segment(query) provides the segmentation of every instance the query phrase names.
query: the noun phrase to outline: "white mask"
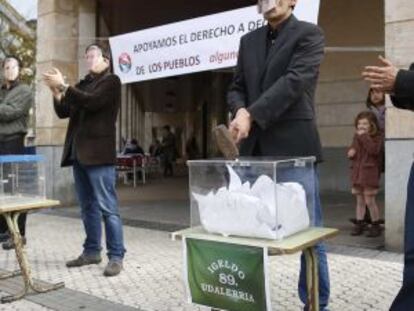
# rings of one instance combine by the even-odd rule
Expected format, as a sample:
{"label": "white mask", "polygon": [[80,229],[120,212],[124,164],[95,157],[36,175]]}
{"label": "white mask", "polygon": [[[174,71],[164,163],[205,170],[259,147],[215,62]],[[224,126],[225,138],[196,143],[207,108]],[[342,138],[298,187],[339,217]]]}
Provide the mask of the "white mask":
{"label": "white mask", "polygon": [[270,11],[276,7],[279,0],[259,0],[257,5],[258,11],[258,13],[263,14]]}
{"label": "white mask", "polygon": [[4,78],[8,81],[16,81],[19,75],[19,65],[17,61],[15,59],[11,58],[9,59],[7,59],[4,65],[3,72],[4,70]]}
{"label": "white mask", "polygon": [[103,58],[102,51],[98,49],[100,48],[95,48],[91,47],[87,52],[85,56],[86,63],[87,65],[87,69],[92,72],[98,73],[103,65],[104,61],[104,56]]}

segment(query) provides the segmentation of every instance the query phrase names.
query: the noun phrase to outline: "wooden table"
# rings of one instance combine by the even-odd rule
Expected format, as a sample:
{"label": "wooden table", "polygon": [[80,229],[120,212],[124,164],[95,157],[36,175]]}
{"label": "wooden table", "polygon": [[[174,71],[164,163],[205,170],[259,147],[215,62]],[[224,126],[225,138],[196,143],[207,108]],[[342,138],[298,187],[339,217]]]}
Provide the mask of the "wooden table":
{"label": "wooden table", "polygon": [[8,273],[0,274],[0,279],[5,279],[19,275],[22,275],[24,283],[24,287],[21,292],[14,295],[6,296],[1,298],[1,302],[4,303],[11,302],[23,298],[28,292],[30,288],[37,293],[42,293],[64,287],[64,283],[62,282],[46,286],[41,286],[33,281],[31,274],[31,271],[26,252],[23,245],[21,235],[18,226],[18,218],[21,213],[53,207],[60,205],[60,201],[42,199],[38,201],[28,200],[14,203],[11,199],[8,203],[0,200],[0,214],[5,217],[12,240],[15,246],[15,251],[20,270]]}
{"label": "wooden table", "polygon": [[335,237],[339,232],[339,230],[330,228],[314,227],[301,232],[279,241],[252,238],[234,237],[225,237],[221,235],[211,234],[200,227],[191,228],[172,233],[172,239],[190,238],[243,245],[255,247],[267,247],[269,256],[276,256],[292,254],[303,251],[306,263],[306,271],[307,289],[309,305],[312,311],[319,311],[319,285],[318,262],[318,257],[313,246],[323,241]]}

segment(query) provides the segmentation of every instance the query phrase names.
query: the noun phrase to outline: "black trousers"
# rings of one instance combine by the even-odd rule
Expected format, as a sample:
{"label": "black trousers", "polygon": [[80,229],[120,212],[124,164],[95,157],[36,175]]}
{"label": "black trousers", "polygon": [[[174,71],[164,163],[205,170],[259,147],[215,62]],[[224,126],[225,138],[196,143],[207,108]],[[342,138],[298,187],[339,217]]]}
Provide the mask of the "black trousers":
{"label": "black trousers", "polygon": [[[15,138],[10,140],[0,141],[0,155],[20,154],[24,154],[24,135],[20,135]],[[22,236],[25,236],[25,232],[27,213],[23,213],[19,216],[18,223],[19,230]],[[7,224],[4,217],[0,217],[0,233],[6,233],[8,230]]]}
{"label": "black trousers", "polygon": [[406,204],[405,227],[404,259],[403,282],[402,286],[389,311],[404,311],[413,310],[414,306],[414,231],[414,163],[412,166],[407,188],[407,200]]}
{"label": "black trousers", "polygon": [[173,164],[175,160],[173,155],[169,153],[165,153],[167,154],[164,154],[162,160],[163,158],[164,176],[173,176]]}

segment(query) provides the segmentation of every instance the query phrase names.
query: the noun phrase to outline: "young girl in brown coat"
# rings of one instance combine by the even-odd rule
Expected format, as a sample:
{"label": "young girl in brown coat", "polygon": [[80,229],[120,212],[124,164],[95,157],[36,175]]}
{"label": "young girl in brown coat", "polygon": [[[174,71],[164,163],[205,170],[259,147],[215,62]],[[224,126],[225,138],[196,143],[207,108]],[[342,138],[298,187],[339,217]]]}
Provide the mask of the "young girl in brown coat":
{"label": "young girl in brown coat", "polygon": [[378,237],[381,233],[381,228],[379,222],[379,210],[375,200],[378,193],[382,162],[383,135],[379,127],[375,114],[369,111],[365,111],[358,114],[355,121],[356,132],[354,136],[352,144],[348,151],[348,158],[352,161],[351,172],[352,192],[356,197],[356,223],[351,235],[362,235],[364,228],[364,218],[366,207],[369,209],[372,220],[372,224],[367,236],[372,237]]}

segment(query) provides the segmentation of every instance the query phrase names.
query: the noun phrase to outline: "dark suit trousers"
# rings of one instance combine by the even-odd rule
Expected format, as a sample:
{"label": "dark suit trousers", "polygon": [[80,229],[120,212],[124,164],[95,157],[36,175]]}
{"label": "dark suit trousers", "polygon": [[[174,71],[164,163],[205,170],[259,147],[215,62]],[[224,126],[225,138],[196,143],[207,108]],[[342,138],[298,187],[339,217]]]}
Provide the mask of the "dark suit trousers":
{"label": "dark suit trousers", "polygon": [[411,168],[411,171],[407,187],[407,200],[406,204],[405,227],[405,236],[404,259],[403,284],[389,311],[402,311],[413,310],[414,306],[414,163]]}
{"label": "dark suit trousers", "polygon": [[[20,154],[24,154],[24,135],[11,140],[4,141],[0,141],[0,155]],[[27,215],[26,213],[22,213],[18,220],[18,225],[21,235],[25,236],[26,217]],[[0,217],[0,233],[6,233],[8,229],[7,224],[4,217]]]}

